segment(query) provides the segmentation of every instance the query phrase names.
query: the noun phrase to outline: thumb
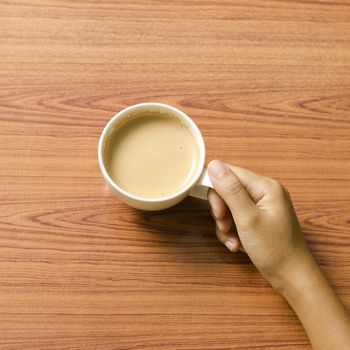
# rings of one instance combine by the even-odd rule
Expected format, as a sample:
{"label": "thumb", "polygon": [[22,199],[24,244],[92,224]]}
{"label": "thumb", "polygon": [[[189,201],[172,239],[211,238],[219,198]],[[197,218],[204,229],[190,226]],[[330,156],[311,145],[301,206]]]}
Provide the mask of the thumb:
{"label": "thumb", "polygon": [[229,208],[236,223],[240,223],[242,216],[251,215],[256,209],[255,204],[242,184],[237,176],[232,171],[230,168],[218,160],[214,160],[209,163],[207,170],[215,190],[222,198],[226,203]]}

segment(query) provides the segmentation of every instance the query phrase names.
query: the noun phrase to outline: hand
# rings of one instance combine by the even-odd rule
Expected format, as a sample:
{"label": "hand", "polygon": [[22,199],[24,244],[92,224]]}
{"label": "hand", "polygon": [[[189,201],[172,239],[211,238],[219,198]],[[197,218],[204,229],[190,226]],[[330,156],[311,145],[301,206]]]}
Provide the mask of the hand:
{"label": "hand", "polygon": [[215,190],[209,190],[208,197],[213,216],[216,222],[216,230],[218,238],[232,251],[243,250],[248,254],[252,261],[275,289],[283,295],[297,314],[305,329],[315,350],[348,349],[350,342],[350,316],[345,306],[337,296],[310,253],[302,234],[288,191],[277,181],[254,173],[245,169],[227,165],[215,160],[208,165],[208,172]]}
{"label": "hand", "polygon": [[276,180],[262,176],[242,168],[226,165],[216,160],[208,164],[208,172],[215,190],[209,190],[208,197],[213,216],[216,222],[216,230],[219,240],[223,243],[232,251],[243,250],[248,254],[252,261],[265,277],[269,280],[272,285],[277,284],[276,280],[282,278],[296,262],[299,262],[310,255],[298,222],[288,191]]}

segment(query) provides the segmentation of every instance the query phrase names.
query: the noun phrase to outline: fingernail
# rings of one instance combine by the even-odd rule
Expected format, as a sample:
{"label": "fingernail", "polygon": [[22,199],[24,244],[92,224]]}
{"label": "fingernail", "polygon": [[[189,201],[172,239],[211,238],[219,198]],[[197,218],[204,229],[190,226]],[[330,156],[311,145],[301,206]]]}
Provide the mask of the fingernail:
{"label": "fingernail", "polygon": [[233,251],[234,247],[235,249],[235,245],[231,240],[227,240],[225,243],[225,246],[231,251]]}
{"label": "fingernail", "polygon": [[226,248],[230,251],[232,251],[230,252],[236,251],[236,242],[235,242],[230,239],[228,239],[225,243]]}
{"label": "fingernail", "polygon": [[209,163],[208,170],[209,174],[216,178],[220,178],[221,177],[228,172],[228,170],[226,166],[221,162],[219,160],[215,160]]}

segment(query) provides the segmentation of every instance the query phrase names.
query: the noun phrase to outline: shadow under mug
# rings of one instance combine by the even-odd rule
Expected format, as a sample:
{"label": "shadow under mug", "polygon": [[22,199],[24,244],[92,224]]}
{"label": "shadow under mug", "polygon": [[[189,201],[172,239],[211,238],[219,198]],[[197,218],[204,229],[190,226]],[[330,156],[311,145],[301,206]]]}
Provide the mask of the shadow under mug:
{"label": "shadow under mug", "polygon": [[[198,198],[206,200],[208,188],[213,186],[212,185],[204,165],[205,161],[205,145],[200,131],[194,121],[183,112],[176,108],[165,104],[147,102],[149,103],[142,103],[130,106],[122,110],[113,117],[106,125],[100,137],[98,147],[98,159],[100,168],[104,178],[107,183],[115,192],[120,199],[129,205],[137,209],[153,211],[165,209],[173,206],[180,202],[188,195]],[[104,151],[107,144],[107,140],[112,136],[121,121],[133,115],[144,112],[151,113],[166,113],[167,115],[177,119],[189,128],[197,144],[199,151],[199,160],[198,165],[194,172],[194,175],[187,185],[174,194],[166,197],[153,199],[145,198],[131,194],[124,190],[113,181],[106,170],[104,157],[105,153]]]}

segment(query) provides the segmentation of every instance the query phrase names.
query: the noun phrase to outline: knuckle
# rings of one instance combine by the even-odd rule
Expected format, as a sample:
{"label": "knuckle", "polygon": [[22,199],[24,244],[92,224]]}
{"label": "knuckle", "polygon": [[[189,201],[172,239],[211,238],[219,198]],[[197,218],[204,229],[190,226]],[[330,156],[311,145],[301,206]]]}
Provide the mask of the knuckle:
{"label": "knuckle", "polygon": [[270,182],[270,187],[272,192],[278,195],[279,195],[283,194],[284,190],[284,188],[280,182],[274,179],[271,179]]}
{"label": "knuckle", "polygon": [[239,180],[234,178],[233,176],[228,176],[230,177],[225,178],[223,182],[222,183],[222,192],[227,196],[236,196],[242,191],[243,187]]}
{"label": "knuckle", "polygon": [[291,198],[288,189],[284,186],[278,181],[274,179],[271,179],[270,181],[270,185],[271,191],[275,196],[280,198],[287,199],[287,200]]}
{"label": "knuckle", "polygon": [[254,228],[258,227],[260,220],[260,216],[258,212],[256,211],[254,211],[247,215],[243,218],[242,219],[240,223],[241,228],[245,229],[246,228]]}
{"label": "knuckle", "polygon": [[291,197],[289,190],[284,186],[283,185],[284,193],[285,197],[288,199],[292,198]]}

